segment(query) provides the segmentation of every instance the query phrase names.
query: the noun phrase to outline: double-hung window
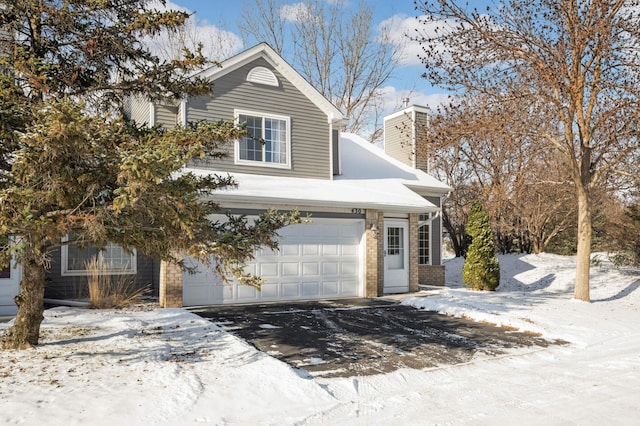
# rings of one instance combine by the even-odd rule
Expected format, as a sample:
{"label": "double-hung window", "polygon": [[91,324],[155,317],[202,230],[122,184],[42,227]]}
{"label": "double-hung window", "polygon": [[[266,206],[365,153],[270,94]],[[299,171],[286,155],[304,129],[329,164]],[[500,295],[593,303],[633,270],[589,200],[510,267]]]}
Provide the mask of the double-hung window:
{"label": "double-hung window", "polygon": [[418,233],[418,255],[419,265],[431,265],[430,252],[430,246],[431,224],[431,214],[419,214]]}
{"label": "double-hung window", "polygon": [[286,168],[290,168],[290,121],[289,117],[243,111],[236,111],[237,123],[246,125],[246,134],[236,143],[236,163]]}
{"label": "double-hung window", "polygon": [[83,247],[73,244],[62,246],[62,275],[86,275],[88,272],[87,268],[90,261],[96,258],[99,273],[108,274],[136,274],[136,254],[135,250],[128,252],[120,246],[115,244],[110,243],[101,249],[94,246],[87,246]]}

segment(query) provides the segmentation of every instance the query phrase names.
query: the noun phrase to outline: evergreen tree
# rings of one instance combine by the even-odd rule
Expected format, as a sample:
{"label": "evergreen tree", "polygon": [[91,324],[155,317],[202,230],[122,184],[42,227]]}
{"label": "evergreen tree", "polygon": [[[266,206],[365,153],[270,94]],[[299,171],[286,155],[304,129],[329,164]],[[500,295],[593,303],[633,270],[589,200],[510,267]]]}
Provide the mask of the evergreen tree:
{"label": "evergreen tree", "polygon": [[0,247],[0,266],[7,266],[12,254],[21,265],[23,270],[16,321],[3,338],[3,348],[17,349],[37,345],[43,313],[45,273],[54,250],[65,244],[105,246],[109,241],[154,258],[181,263],[183,253],[216,266],[216,271],[225,277],[233,275],[246,284],[259,286],[260,279],[244,273],[239,265],[250,259],[257,247],[277,248],[276,231],[299,218],[296,212],[286,216],[270,210],[250,225],[245,217],[231,217],[226,221],[212,222],[206,218],[218,211],[209,194],[217,189],[235,183],[229,178],[176,173],[192,158],[205,156],[222,157],[222,145],[243,133],[232,122],[200,123],[168,130],[140,127],[128,122],[122,113],[126,96],[140,96],[149,100],[172,99],[211,93],[210,82],[189,77],[208,62],[199,52],[185,50],[183,58],[164,62],[155,56],[139,40],[179,27],[189,15],[181,12],[155,10],[151,0],[5,0],[0,3],[0,237],[11,237],[14,243]]}
{"label": "evergreen tree", "polygon": [[472,239],[466,255],[465,263],[463,267],[463,281],[466,287],[475,290],[486,290],[493,291],[498,287],[500,280],[500,273],[499,262],[495,255],[494,238],[490,227],[489,216],[477,200],[472,207],[468,219],[466,230]]}

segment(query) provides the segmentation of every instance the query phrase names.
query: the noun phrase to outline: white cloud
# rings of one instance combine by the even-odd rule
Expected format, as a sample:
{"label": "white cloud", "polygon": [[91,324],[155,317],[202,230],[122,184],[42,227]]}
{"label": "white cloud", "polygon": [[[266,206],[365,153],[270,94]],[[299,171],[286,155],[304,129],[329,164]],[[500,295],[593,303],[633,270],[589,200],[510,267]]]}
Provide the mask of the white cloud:
{"label": "white cloud", "polygon": [[[193,50],[200,42],[203,46],[203,54],[208,58],[212,60],[224,60],[240,50],[243,46],[242,39],[234,33],[207,22],[206,20],[198,19],[196,15],[192,15],[185,24],[183,30],[173,33],[163,32],[156,37],[146,40],[147,44],[154,53],[167,60],[179,55],[182,45]],[[161,3],[156,3],[155,7],[159,10],[175,10],[192,13],[192,11],[170,1],[168,1],[164,7]]]}
{"label": "white cloud", "polygon": [[433,110],[437,109],[437,107],[449,103],[450,99],[449,95],[442,93],[436,93],[428,94],[420,91],[412,90],[399,90],[395,87],[391,86],[387,86],[381,89],[381,93],[384,107],[384,115],[387,115],[401,109],[405,98],[409,98],[409,105],[417,105],[427,107]]}
{"label": "white cloud", "polygon": [[412,17],[402,14],[396,14],[378,24],[381,33],[389,32],[389,41],[401,49],[400,60],[400,66],[421,65],[420,57],[423,57],[425,54],[420,43],[414,39],[425,37],[432,37],[436,35],[436,27],[442,33],[444,28],[449,27],[449,23],[444,21],[424,23],[427,16]]}
{"label": "white cloud", "polygon": [[280,9],[279,14],[281,18],[285,21],[292,22],[304,22],[309,21],[313,17],[313,13],[312,6],[303,2],[298,3],[283,5]]}

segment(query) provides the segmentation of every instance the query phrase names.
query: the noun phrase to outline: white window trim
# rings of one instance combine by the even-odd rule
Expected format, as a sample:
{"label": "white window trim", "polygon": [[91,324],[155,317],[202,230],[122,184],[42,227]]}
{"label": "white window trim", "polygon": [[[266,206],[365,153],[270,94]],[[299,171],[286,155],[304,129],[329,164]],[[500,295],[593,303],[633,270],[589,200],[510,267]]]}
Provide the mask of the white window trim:
{"label": "white window trim", "polygon": [[[427,226],[429,230],[429,236],[427,244],[428,244],[428,263],[420,263],[420,258],[422,257],[418,253],[418,265],[423,266],[432,266],[432,250],[433,226],[432,228],[433,215],[429,212],[427,219],[423,221],[418,221],[418,239],[419,237],[420,231],[421,226]],[[418,240],[419,245],[419,239]]]}
{"label": "white window trim", "polygon": [[234,146],[234,163],[238,165],[246,165],[250,166],[274,168],[285,169],[291,169],[291,130],[290,117],[247,110],[235,109],[234,112],[234,118],[239,125],[239,116],[242,115],[253,116],[286,121],[286,163],[275,163],[263,161],[245,160],[240,159],[240,140],[236,140]]}
{"label": "white window trim", "polygon": [[[61,248],[61,276],[86,276],[90,273],[86,270],[68,270],[68,245],[64,244]],[[131,249],[132,263],[131,268],[127,270],[100,270],[99,275],[137,275],[137,252],[135,249]],[[67,242],[69,237],[65,237],[62,241]]]}

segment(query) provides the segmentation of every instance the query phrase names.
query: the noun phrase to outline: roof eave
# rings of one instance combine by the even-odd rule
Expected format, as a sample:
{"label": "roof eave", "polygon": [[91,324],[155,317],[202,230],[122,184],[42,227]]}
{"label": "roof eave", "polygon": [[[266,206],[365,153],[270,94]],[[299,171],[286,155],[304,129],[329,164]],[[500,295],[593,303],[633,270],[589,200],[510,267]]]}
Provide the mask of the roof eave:
{"label": "roof eave", "polygon": [[437,212],[441,209],[434,205],[429,206],[409,205],[406,204],[402,205],[372,202],[356,201],[333,201],[329,202],[326,200],[297,200],[288,198],[253,196],[239,196],[222,194],[221,192],[217,192],[210,196],[211,200],[223,205],[225,201],[228,202],[252,204],[268,204],[276,207],[295,208],[302,210],[310,208],[340,208],[351,209],[355,208],[362,209],[373,209],[386,212],[401,213],[422,213]]}

